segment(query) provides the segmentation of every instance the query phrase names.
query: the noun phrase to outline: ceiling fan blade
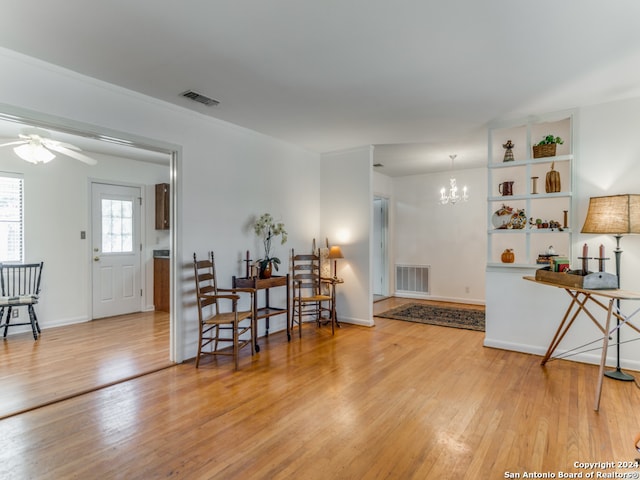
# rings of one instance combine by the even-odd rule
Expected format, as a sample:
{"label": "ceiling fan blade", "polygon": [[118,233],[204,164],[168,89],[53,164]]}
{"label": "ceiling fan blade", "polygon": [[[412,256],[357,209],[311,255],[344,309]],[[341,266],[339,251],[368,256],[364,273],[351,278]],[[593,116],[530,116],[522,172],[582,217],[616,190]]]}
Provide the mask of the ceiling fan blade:
{"label": "ceiling fan blade", "polygon": [[89,165],[97,165],[98,161],[81,153],[60,145],[59,144],[55,145],[51,144],[46,147],[67,156],[83,162]]}
{"label": "ceiling fan blade", "polygon": [[76,151],[80,151],[82,150],[78,147],[74,145],[67,143],[49,139],[44,139],[40,140],[45,147],[49,148],[54,149],[58,146],[66,148],[72,150]]}
{"label": "ceiling fan blade", "polygon": [[14,141],[2,144],[0,144],[0,147],[8,146],[12,145],[16,145],[21,144],[28,143],[28,141],[22,140],[17,140],[19,141]]}

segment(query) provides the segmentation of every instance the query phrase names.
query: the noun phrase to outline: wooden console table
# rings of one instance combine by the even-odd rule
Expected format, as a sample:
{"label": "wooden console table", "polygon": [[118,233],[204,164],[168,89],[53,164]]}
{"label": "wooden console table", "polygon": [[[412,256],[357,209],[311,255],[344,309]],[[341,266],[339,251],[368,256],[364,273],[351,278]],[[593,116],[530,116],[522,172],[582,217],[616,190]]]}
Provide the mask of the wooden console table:
{"label": "wooden console table", "polygon": [[[609,338],[616,328],[611,331],[611,318],[616,317],[620,322],[620,326],[628,325],[640,334],[640,330],[629,320],[640,311],[639,308],[626,317],[620,312],[614,311],[614,300],[640,300],[640,293],[633,292],[617,289],[604,289],[600,290],[579,288],[535,279],[537,278],[525,275],[524,279],[535,283],[564,289],[572,299],[541,363],[544,366],[566,334],[582,310],[603,334],[603,343],[594,406],[594,410],[598,411],[600,402]],[[605,322],[603,326],[587,308],[588,301],[607,311]],[[609,300],[601,301],[598,297]],[[571,314],[575,305],[575,312]]]}
{"label": "wooden console table", "polygon": [[[291,337],[289,326],[290,315],[289,308],[290,302],[289,273],[285,276],[273,276],[267,279],[263,279],[256,277],[237,277],[233,276],[232,281],[233,288],[252,288],[256,289],[256,295],[254,295],[254,308],[257,313],[254,322],[255,348],[259,352],[259,346],[257,342],[257,320],[262,319],[266,319],[266,336],[268,336],[269,330],[269,321],[270,317],[283,314],[286,314],[286,320],[287,338],[290,342]],[[270,306],[269,289],[278,287],[285,287],[286,291],[286,308],[274,307]],[[265,305],[262,307],[258,307],[258,290],[265,290]]]}

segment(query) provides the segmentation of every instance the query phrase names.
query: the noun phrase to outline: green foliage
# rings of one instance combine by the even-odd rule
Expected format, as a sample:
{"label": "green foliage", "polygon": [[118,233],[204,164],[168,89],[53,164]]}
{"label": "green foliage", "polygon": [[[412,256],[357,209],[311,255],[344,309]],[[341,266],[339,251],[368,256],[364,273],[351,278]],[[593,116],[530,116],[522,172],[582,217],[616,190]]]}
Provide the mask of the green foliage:
{"label": "green foliage", "polygon": [[555,144],[564,144],[563,140],[559,137],[551,135],[547,135],[536,145]]}
{"label": "green foliage", "polygon": [[270,262],[274,267],[277,272],[278,266],[281,262],[279,258],[271,256],[271,242],[274,237],[281,236],[281,245],[287,242],[287,233],[283,222],[275,222],[271,214],[265,213],[258,218],[254,224],[254,231],[258,237],[262,239],[264,247],[265,253],[264,257],[258,260],[261,269],[264,270]]}

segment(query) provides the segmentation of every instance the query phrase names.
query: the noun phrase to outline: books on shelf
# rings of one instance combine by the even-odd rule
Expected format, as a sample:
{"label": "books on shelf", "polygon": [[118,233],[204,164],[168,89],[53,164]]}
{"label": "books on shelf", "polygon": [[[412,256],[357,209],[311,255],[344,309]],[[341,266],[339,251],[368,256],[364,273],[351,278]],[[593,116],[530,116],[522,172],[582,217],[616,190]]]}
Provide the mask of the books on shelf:
{"label": "books on shelf", "polygon": [[569,260],[566,256],[555,254],[540,254],[535,262],[539,265],[544,265],[549,266],[551,271],[556,272],[564,272],[570,270],[570,264]]}

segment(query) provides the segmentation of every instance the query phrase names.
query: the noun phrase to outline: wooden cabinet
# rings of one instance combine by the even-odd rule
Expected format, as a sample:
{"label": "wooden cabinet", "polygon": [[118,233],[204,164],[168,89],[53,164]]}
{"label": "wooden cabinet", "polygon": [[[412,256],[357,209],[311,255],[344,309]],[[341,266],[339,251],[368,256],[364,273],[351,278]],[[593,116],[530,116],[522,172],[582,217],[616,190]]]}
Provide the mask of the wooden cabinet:
{"label": "wooden cabinet", "polygon": [[155,310],[169,312],[170,310],[170,265],[169,258],[156,258],[154,260],[154,302]]}
{"label": "wooden cabinet", "polygon": [[163,183],[155,185],[155,230],[165,230],[170,229],[170,189],[169,191],[170,185],[167,183]]}
{"label": "wooden cabinet", "polygon": [[[538,256],[545,253],[552,246],[556,253],[571,258],[571,238],[573,220],[572,195],[574,181],[575,159],[572,146],[573,140],[573,112],[565,112],[543,118],[537,118],[491,128],[489,136],[488,169],[488,248],[487,257],[489,266],[513,267],[535,267]],[[532,150],[534,145],[550,134],[561,137],[565,142],[557,147],[556,155],[551,157],[534,158]],[[546,191],[545,178],[552,168],[562,181],[559,191]],[[506,250],[513,250],[516,262],[506,263],[501,262],[501,254]],[[510,139],[514,145],[512,161],[505,159],[505,145]],[[521,211],[524,223],[517,218],[508,220]],[[505,190],[512,194],[505,195]]]}

